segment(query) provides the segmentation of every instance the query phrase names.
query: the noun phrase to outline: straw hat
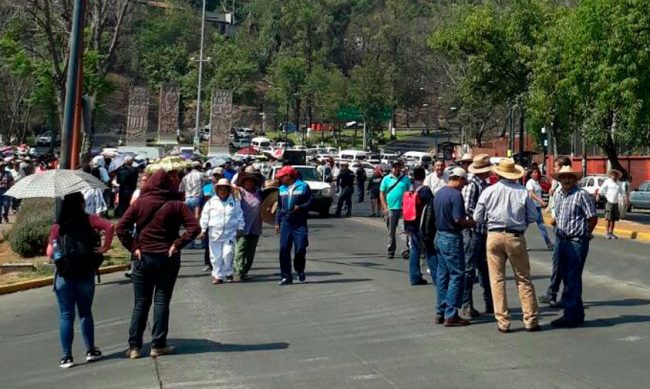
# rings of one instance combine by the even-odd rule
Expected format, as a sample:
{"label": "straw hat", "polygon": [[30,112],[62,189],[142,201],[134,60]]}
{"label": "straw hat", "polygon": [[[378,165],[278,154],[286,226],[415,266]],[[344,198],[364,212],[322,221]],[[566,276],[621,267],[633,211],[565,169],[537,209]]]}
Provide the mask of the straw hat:
{"label": "straw hat", "polygon": [[215,186],[217,187],[217,188],[221,186],[225,186],[230,188],[231,186],[231,184],[229,180],[225,178],[220,178],[222,179],[219,179]]}
{"label": "straw hat", "polygon": [[525,172],[523,167],[517,164],[511,159],[502,159],[498,165],[492,167],[492,172],[499,176],[507,179],[514,180],[518,179],[524,176]]}
{"label": "straw hat", "polygon": [[278,192],[277,188],[269,188],[264,190],[263,199],[261,206],[261,214],[262,220],[268,224],[275,225],[275,215],[277,211],[278,203]]}
{"label": "straw hat", "polygon": [[261,174],[257,172],[253,166],[247,166],[244,171],[237,175],[237,179],[234,184],[241,187],[243,183],[246,179],[253,179],[255,183],[258,187],[262,185],[264,180]]}
{"label": "straw hat", "polygon": [[582,173],[578,171],[574,171],[572,167],[570,166],[562,166],[560,170],[557,172],[553,172],[552,176],[555,180],[559,180],[559,177],[563,175],[573,175],[576,179],[577,180],[581,178],[582,177]]}
{"label": "straw hat", "polygon": [[473,162],[474,157],[473,156],[471,153],[466,153],[462,155],[462,157],[457,161],[464,162]]}
{"label": "straw hat", "polygon": [[617,175],[617,179],[620,179],[622,176],[622,172],[620,170],[614,169],[610,169],[607,173],[608,178],[611,174],[615,174]]}
{"label": "straw hat", "polygon": [[472,164],[468,167],[468,171],[471,173],[477,174],[490,172],[492,169],[492,165],[490,161],[490,158],[488,154],[479,154],[473,158]]}

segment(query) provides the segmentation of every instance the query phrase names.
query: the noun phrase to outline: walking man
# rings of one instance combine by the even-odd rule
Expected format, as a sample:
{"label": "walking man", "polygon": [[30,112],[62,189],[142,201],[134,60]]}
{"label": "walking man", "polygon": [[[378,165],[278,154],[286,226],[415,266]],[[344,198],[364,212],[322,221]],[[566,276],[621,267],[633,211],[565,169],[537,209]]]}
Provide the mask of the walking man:
{"label": "walking man", "polygon": [[405,215],[404,225],[410,241],[409,260],[409,269],[410,283],[412,286],[429,284],[422,276],[420,262],[421,253],[424,251],[428,266],[433,276],[437,273],[435,267],[431,268],[433,263],[436,263],[433,244],[425,244],[422,229],[423,216],[427,207],[432,207],[433,195],[430,189],[422,184],[426,176],[426,170],[422,167],[416,167],[413,172],[414,180],[410,193],[414,200],[414,211],[412,220],[407,220]]}
{"label": "walking man", "polygon": [[474,227],[474,222],[471,217],[467,218],[461,191],[467,180],[467,173],[461,168],[456,167],[450,172],[448,185],[439,190],[434,199],[434,211],[436,222],[436,228],[435,245],[437,249],[438,266],[437,271],[437,301],[435,321],[438,325],[444,323],[445,327],[469,326],[470,322],[460,317],[458,312],[461,307],[464,288],[464,276],[465,264],[462,229]]}
{"label": "walking man", "polygon": [[291,262],[291,250],[294,246],[294,262],[293,266],[297,273],[300,282],[305,282],[306,250],[308,246],[308,235],[307,218],[310,206],[313,200],[313,196],[310,187],[303,181],[298,178],[298,173],[292,166],[285,166],[278,171],[275,176],[280,182],[275,230],[280,236],[280,249],[279,256],[280,260],[281,280],[278,285],[289,285],[293,283],[293,278]]}
{"label": "walking man", "polygon": [[607,221],[607,228],[606,239],[619,239],[614,233],[614,230],[616,221],[620,220],[620,214],[619,203],[627,204],[626,193],[619,181],[622,175],[620,171],[612,168],[608,173],[608,178],[600,188],[599,193],[603,193],[607,201],[605,208],[605,217]]}
{"label": "walking man", "polygon": [[581,177],[581,172],[573,171],[571,167],[567,166],[552,175],[561,183],[561,189],[556,194],[555,217],[550,223],[556,227],[556,239],[554,256],[558,257],[559,273],[565,285],[561,300],[564,308],[563,316],[551,322],[552,326],[560,328],[573,328],[580,325],[584,322],[584,309],[582,299],[582,274],[589,248],[589,244],[594,229],[597,223],[597,215],[594,202],[588,193],[577,187],[576,183]]}
{"label": "walking man", "polygon": [[479,197],[474,214],[475,220],[486,224],[488,232],[487,237],[487,253],[488,265],[495,317],[497,321],[498,330],[503,333],[510,332],[510,315],[508,310],[505,286],[505,271],[506,259],[511,263],[521,302],[523,314],[523,319],[526,331],[533,332],[541,329],[538,323],[538,310],[534,287],[531,280],[530,271],[530,263],[524,234],[529,224],[537,222],[537,210],[525,187],[515,182],[525,175],[523,167],[516,165],[512,159],[503,159],[492,170],[500,179],[497,183],[485,189]]}
{"label": "walking man", "polygon": [[358,201],[359,203],[363,203],[364,199],[365,190],[365,184],[367,177],[366,172],[362,165],[360,163],[355,172],[357,189]]}
{"label": "walking man", "polygon": [[[478,275],[478,280],[483,290],[483,297],[485,305],[485,313],[493,314],[492,298],[487,265],[486,252],[487,229],[485,223],[476,220],[476,226],[463,230],[463,235],[465,254],[465,280],[463,296],[463,315],[475,318],[481,316],[474,306],[473,297],[473,288]],[[492,165],[488,154],[480,154],[475,156],[472,163],[468,168],[470,173],[467,184],[463,187],[462,192],[465,208],[467,215],[473,215],[480,195],[487,186],[485,181],[490,174]]]}
{"label": "walking man", "polygon": [[402,199],[404,194],[411,186],[411,182],[409,178],[402,174],[403,165],[402,161],[397,161],[392,164],[391,173],[383,178],[380,187],[380,199],[384,216],[388,230],[387,243],[387,258],[391,259],[394,258],[396,247],[396,233],[398,233],[398,228],[399,222],[402,216]]}
{"label": "walking man", "polygon": [[354,191],[354,174],[349,169],[347,162],[341,162],[340,167],[341,165],[340,171],[336,179],[337,185],[339,189],[339,195],[336,213],[336,217],[340,217],[344,202],[347,208],[346,213],[347,218],[351,216],[352,200],[352,195]]}

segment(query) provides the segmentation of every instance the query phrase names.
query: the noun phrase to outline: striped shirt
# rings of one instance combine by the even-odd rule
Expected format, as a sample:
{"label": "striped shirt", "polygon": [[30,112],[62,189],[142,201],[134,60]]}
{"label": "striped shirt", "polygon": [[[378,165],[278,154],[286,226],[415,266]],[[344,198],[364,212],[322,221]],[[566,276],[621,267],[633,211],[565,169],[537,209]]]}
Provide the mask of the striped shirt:
{"label": "striped shirt", "polygon": [[566,194],[562,189],[558,189],[555,193],[555,204],[556,234],[559,238],[568,239],[580,237],[581,238],[588,238],[590,233],[587,220],[597,216],[595,203],[591,195],[574,185]]}
{"label": "striped shirt", "polygon": [[[480,195],[487,186],[484,180],[482,180],[477,176],[472,173],[469,177],[467,185],[463,186],[462,193],[466,212],[469,216],[473,215]],[[486,224],[478,221],[473,229],[476,233],[485,234],[487,233]]]}
{"label": "striped shirt", "polygon": [[474,213],[474,219],[477,223],[481,222],[486,223],[488,231],[494,229],[505,229],[524,232],[529,224],[536,222],[538,215],[536,207],[529,195],[525,187],[513,181],[504,179],[500,179],[497,183],[485,189],[479,197]]}

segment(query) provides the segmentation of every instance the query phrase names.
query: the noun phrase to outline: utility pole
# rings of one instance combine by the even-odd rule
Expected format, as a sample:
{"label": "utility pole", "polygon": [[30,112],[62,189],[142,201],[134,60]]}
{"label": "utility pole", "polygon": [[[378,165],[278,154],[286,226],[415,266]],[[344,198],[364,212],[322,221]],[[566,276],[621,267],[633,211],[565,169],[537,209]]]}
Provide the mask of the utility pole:
{"label": "utility pole", "polygon": [[[72,165],[72,154],[76,148],[73,145],[75,138],[78,139],[75,135],[75,109],[81,96],[79,83],[83,82],[80,75],[83,41],[83,36],[85,5],[85,0],[74,0],[73,17],[70,35],[70,53],[67,73],[65,103],[64,108],[64,119],[62,128],[61,151],[59,164],[60,168],[67,169],[75,168]],[[52,144],[55,137],[53,135]],[[79,125],[76,130],[79,131]]]}
{"label": "utility pole", "polygon": [[197,148],[200,142],[199,137],[200,118],[201,104],[202,81],[203,61],[204,63],[203,56],[204,37],[205,29],[205,20],[206,4],[206,0],[203,0],[202,5],[202,14],[201,27],[200,46],[199,69],[198,79],[197,94],[196,121],[195,119],[195,133],[194,144]]}

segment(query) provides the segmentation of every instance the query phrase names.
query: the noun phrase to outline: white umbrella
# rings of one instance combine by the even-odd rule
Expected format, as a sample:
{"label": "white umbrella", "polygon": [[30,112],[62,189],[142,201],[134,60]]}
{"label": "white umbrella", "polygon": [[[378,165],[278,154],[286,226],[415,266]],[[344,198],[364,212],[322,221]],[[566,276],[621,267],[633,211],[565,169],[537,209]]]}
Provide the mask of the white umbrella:
{"label": "white umbrella", "polygon": [[88,189],[106,189],[106,186],[99,180],[92,175],[79,170],[58,169],[36,174],[32,174],[20,180],[7,191],[4,195],[16,198],[51,198],[62,197],[70,193],[81,192]]}

